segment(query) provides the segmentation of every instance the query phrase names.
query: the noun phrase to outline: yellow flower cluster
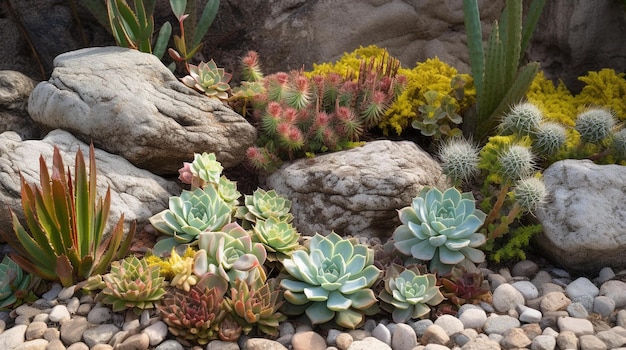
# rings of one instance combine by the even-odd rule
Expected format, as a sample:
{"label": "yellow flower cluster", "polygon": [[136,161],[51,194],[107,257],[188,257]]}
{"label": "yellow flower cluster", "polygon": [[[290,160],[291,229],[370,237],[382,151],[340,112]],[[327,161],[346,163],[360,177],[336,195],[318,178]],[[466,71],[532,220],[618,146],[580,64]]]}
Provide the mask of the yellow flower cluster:
{"label": "yellow flower cluster", "polygon": [[375,45],[371,45],[366,47],[361,46],[357,49],[350,53],[344,53],[340,59],[334,63],[313,64],[313,70],[304,73],[308,78],[319,75],[324,76],[333,73],[337,73],[345,78],[351,74],[358,76],[359,69],[361,64],[361,60],[375,58],[375,62],[380,63],[384,58],[390,56],[386,49],[378,47]]}
{"label": "yellow flower cluster", "polygon": [[455,98],[448,99],[455,107],[457,115],[461,113],[475,102],[475,91],[472,78],[467,74],[458,74],[457,70],[437,58],[433,58],[417,64],[414,69],[400,69],[399,74],[405,75],[407,79],[406,89],[402,93],[386,112],[386,117],[379,125],[385,134],[392,130],[399,135],[409,124],[419,116],[419,107],[428,104],[425,95],[428,91],[436,91],[438,95],[433,107],[439,107],[446,96]]}
{"label": "yellow flower cluster", "polygon": [[612,69],[605,68],[597,72],[591,70],[586,76],[582,76],[577,79],[586,84],[581,91],[576,97],[576,103],[579,108],[594,107],[601,107],[610,108],[615,114],[618,119],[622,120],[626,120],[626,82],[624,73],[617,73]]}
{"label": "yellow flower cluster", "polygon": [[574,97],[561,80],[556,87],[551,80],[546,79],[544,74],[541,70],[536,76],[528,90],[526,96],[528,100],[539,108],[548,120],[559,123],[566,126],[573,127],[575,123],[575,117],[577,114],[577,105]]}

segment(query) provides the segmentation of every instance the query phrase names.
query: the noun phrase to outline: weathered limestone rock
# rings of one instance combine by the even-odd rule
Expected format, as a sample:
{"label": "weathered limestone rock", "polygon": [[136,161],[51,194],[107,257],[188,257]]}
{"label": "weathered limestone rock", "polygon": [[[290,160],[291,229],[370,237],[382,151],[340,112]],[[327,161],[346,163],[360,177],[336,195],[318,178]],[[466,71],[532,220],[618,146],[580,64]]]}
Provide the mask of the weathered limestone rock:
{"label": "weathered limestone rock", "polygon": [[0,133],[7,131],[15,131],[24,139],[40,138],[40,130],[34,124],[27,111],[27,102],[31,92],[34,87],[34,83],[32,79],[20,72],[7,70],[2,70],[0,73]]}
{"label": "weathered limestone rock", "polygon": [[236,166],[244,159],[246,149],[256,141],[256,129],[242,117],[218,101],[199,94],[183,85],[155,56],[134,50],[114,47],[84,49],[63,54],[54,59],[55,68],[49,81],[39,83],[31,93],[28,108],[31,117],[45,129],[65,129],[86,143],[92,140],[96,146],[111,153],[119,154],[136,166],[160,174],[175,174],[183,162],[193,158],[193,153],[214,152],[224,167]]}
{"label": "weathered limestone rock", "polygon": [[[107,185],[111,188],[111,206],[108,224],[110,229],[119,219],[120,215],[124,214],[126,224],[136,220],[139,230],[148,222],[148,218],[158,212],[168,208],[168,200],[171,195],[180,195],[181,189],[175,182],[165,180],[145,170],[137,168],[121,157],[96,149],[95,151],[97,172],[98,196],[105,196]],[[61,129],[50,132],[43,140],[32,140],[22,141],[15,132],[5,132],[0,135],[0,208],[0,229],[8,229],[12,227],[7,207],[18,214],[22,214],[20,191],[20,172],[25,178],[27,182],[39,184],[39,156],[43,155],[50,170],[52,163],[53,146],[56,145],[59,149],[66,167],[70,168],[73,175],[76,151],[80,148],[87,163],[89,155],[89,146]]]}
{"label": "weathered limestone rock", "polygon": [[596,273],[603,267],[609,266],[617,270],[626,268],[624,253],[626,246],[626,193],[626,167],[618,165],[597,165],[587,160],[564,160],[552,164],[544,173],[544,180],[548,193],[548,201],[535,214],[544,227],[543,232],[536,237],[536,243],[542,250],[545,256],[567,268],[583,272]]}
{"label": "weathered limestone rock", "polygon": [[291,200],[295,226],[303,235],[328,234],[333,230],[339,234],[366,237],[389,238],[400,222],[398,218],[397,209],[410,205],[411,201],[419,192],[423,186],[445,187],[445,178],[438,163],[412,142],[372,141],[363,146],[349,150],[321,155],[308,159],[300,159],[284,166],[267,177],[265,185]]}

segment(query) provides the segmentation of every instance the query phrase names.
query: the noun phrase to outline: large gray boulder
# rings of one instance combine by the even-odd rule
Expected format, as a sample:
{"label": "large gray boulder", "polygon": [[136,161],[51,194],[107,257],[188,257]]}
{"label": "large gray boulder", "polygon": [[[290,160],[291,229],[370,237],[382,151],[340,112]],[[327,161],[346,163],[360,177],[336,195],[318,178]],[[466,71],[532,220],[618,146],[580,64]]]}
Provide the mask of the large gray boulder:
{"label": "large gray boulder", "polygon": [[[97,171],[98,196],[104,197],[108,186],[111,190],[111,206],[108,224],[109,229],[119,220],[121,214],[124,213],[126,226],[136,220],[139,230],[148,223],[149,217],[167,208],[169,196],[180,195],[181,187],[172,181],[168,181],[145,170],[137,168],[121,157],[96,149],[95,152]],[[8,208],[22,217],[20,172],[28,183],[39,183],[39,158],[42,154],[51,170],[53,147],[58,146],[65,165],[70,168],[73,175],[76,152],[80,148],[83,153],[85,161],[88,162],[89,146],[61,129],[50,132],[43,140],[30,140],[22,141],[15,132],[5,132],[0,135],[0,209],[0,229],[8,230],[12,228]]]}
{"label": "large gray boulder", "polygon": [[243,118],[219,101],[199,94],[183,85],[155,56],[137,51],[118,47],[83,49],[59,55],[54,62],[55,68],[49,81],[39,83],[30,95],[28,110],[31,116],[41,127],[49,130],[60,128],[68,131],[85,142],[92,140],[96,146],[108,152],[121,155],[136,166],[160,174],[175,174],[183,162],[193,158],[194,153],[213,152],[224,167],[234,167],[244,160],[246,149],[256,142],[256,129]]}
{"label": "large gray boulder", "polygon": [[617,270],[626,268],[626,260],[623,255],[626,248],[626,190],[626,167],[618,165],[598,165],[588,160],[565,160],[554,163],[545,171],[543,177],[548,193],[548,200],[535,214],[543,226],[543,232],[536,237],[535,242],[546,257],[571,270],[589,273],[596,273],[603,267],[612,267]]}
{"label": "large gray boulder", "polygon": [[337,234],[371,238],[376,237],[386,241],[400,223],[397,210],[410,205],[412,200],[424,186],[446,187],[446,179],[438,163],[428,154],[409,141],[372,141],[358,148],[321,155],[308,159],[301,159],[285,165],[265,179],[265,186],[271,188],[292,201],[292,211],[296,228],[304,235],[327,234],[334,230]]}

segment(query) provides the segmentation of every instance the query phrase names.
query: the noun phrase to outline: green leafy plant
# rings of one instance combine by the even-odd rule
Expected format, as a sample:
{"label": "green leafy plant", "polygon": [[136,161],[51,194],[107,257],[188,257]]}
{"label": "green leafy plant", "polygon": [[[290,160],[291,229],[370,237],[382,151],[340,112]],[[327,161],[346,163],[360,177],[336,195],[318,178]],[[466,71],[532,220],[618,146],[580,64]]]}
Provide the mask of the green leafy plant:
{"label": "green leafy plant", "polygon": [[225,72],[224,68],[219,68],[213,60],[208,61],[210,62],[202,62],[197,65],[188,64],[189,75],[185,76],[181,80],[184,84],[199,91],[209,97],[214,97],[223,100],[227,100],[229,96],[230,87],[229,83],[232,77],[230,73]]}
{"label": "green leafy plant", "polygon": [[172,196],[169,200],[169,208],[153,216],[149,220],[156,230],[170,237],[158,241],[153,248],[154,255],[159,255],[170,252],[172,248],[182,244],[194,244],[199,234],[204,231],[216,231],[231,222],[232,210],[231,206],[223,200],[216,189],[212,186],[190,190],[183,190],[180,196]]}
{"label": "green leafy plant", "polygon": [[234,211],[237,208],[241,194],[237,189],[236,183],[231,181],[222,174],[223,168],[220,162],[218,162],[214,153],[207,153],[205,152],[201,154],[195,153],[193,163],[184,162],[182,167],[179,171],[179,179],[184,183],[191,185],[191,189],[202,188],[209,185],[214,187],[220,196]]}
{"label": "green leafy plant", "polygon": [[444,300],[444,298],[436,284],[437,279],[435,274],[425,274],[415,265],[408,268],[399,265],[393,264],[385,271],[384,284],[384,289],[378,294],[381,301],[381,307],[392,314],[393,321],[397,323],[403,323],[411,319],[423,318],[429,314],[432,306],[436,306]]}
{"label": "green leafy plant", "polygon": [[6,310],[19,305],[28,298],[34,285],[37,281],[37,278],[33,279],[31,275],[24,272],[21,267],[14,262],[10,257],[4,256],[0,265],[0,310]]}
{"label": "green leafy plant", "polygon": [[467,262],[478,263],[484,261],[485,254],[477,248],[483,245],[486,241],[485,235],[477,232],[483,224],[486,214],[475,207],[475,200],[471,192],[462,193],[452,186],[443,193],[436,188],[424,187],[413,200],[411,206],[399,209],[399,216],[402,223],[393,233],[396,248],[403,254],[421,261],[430,261],[429,270],[443,275],[449,272],[454,265]]}
{"label": "green leafy plant", "polygon": [[270,216],[267,220],[257,220],[253,228],[253,240],[262,243],[268,253],[268,260],[272,261],[281,261],[290,256],[296,250],[302,247],[299,243],[300,234],[292,224],[286,221],[279,220]]}
{"label": "green leafy plant", "polygon": [[203,45],[202,41],[212,23],[216,17],[220,2],[219,0],[208,0],[204,7],[200,18],[197,17],[197,6],[198,2],[194,0],[190,1],[182,0],[170,0],[170,6],[179,23],[179,27],[180,35],[174,35],[174,43],[175,49],[171,47],[168,51],[171,58],[176,62],[185,62],[186,66],[199,51]]}
{"label": "green leafy plant", "polygon": [[185,344],[191,344],[206,345],[210,340],[217,339],[220,325],[227,313],[221,304],[228,289],[228,283],[217,275],[207,274],[196,285],[191,287],[189,292],[182,291],[176,288],[170,288],[158,307],[164,321],[168,326],[168,331]]}
{"label": "green leafy plant", "polygon": [[54,147],[53,156],[52,175],[50,175],[44,157],[40,156],[40,187],[28,183],[21,175],[21,188],[22,206],[29,232],[23,227],[15,213],[11,212],[13,227],[17,240],[2,231],[6,241],[16,250],[17,254],[11,254],[11,258],[26,271],[47,280],[58,281],[64,286],[70,286],[91,276],[103,273],[107,270],[112,260],[122,258],[128,252],[135,230],[134,222],[124,240],[124,215],[121,216],[108,238],[103,240],[110,207],[110,188],[104,198],[97,199],[95,152],[91,144],[89,158],[89,175],[80,149],[76,152],[74,181],[68,168],[66,172],[58,147]]}
{"label": "green leafy plant", "polygon": [[95,299],[103,303],[111,305],[114,312],[131,309],[138,315],[142,310],[153,308],[159,303],[166,292],[163,286],[164,278],[159,275],[159,266],[149,266],[145,259],[139,259],[133,255],[131,255],[120,261],[114,261],[111,265],[111,271],[104,275],[94,276],[93,281],[88,281],[88,289],[103,287],[102,290]]}
{"label": "green leafy plant", "polygon": [[138,0],[133,2],[135,9],[131,8],[126,0],[106,0],[107,10],[109,20],[110,28],[118,46],[134,49],[144,52],[153,54],[160,59],[163,55],[172,30],[170,22],[165,22],[159,32],[154,48],[152,46],[152,39],[154,31],[154,18],[153,16],[156,0]]}
{"label": "green leafy plant", "polygon": [[468,47],[470,56],[470,63],[476,89],[477,104],[475,113],[466,115],[463,127],[465,135],[470,134],[478,140],[485,140],[494,130],[498,123],[498,117],[507,110],[509,106],[520,101],[528,89],[539,69],[539,64],[535,62],[527,64],[520,68],[523,55],[545,4],[545,0],[532,0],[524,23],[522,26],[522,0],[507,1],[499,22],[493,24],[486,48],[483,48],[483,44],[480,17],[477,0],[464,0],[463,5]]}
{"label": "green leafy plant", "polygon": [[301,314],[303,310],[313,324],[320,324],[334,320],[340,327],[355,328],[364,321],[364,316],[376,313],[378,309],[376,296],[370,287],[374,284],[382,272],[373,265],[374,253],[370,248],[360,244],[354,244],[350,239],[344,239],[332,231],[327,237],[317,234],[313,236],[309,242],[308,252],[304,250],[298,250],[292,253],[291,257],[283,261],[283,265],[289,276],[281,280],[280,286],[285,289],[284,298],[290,304],[283,310],[289,314]]}

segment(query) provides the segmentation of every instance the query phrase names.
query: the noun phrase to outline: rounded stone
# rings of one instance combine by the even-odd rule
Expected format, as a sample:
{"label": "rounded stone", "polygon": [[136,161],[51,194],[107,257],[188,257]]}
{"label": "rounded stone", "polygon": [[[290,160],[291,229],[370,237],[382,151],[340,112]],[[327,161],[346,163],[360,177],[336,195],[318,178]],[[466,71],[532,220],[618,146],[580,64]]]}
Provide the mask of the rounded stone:
{"label": "rounded stone", "polygon": [[44,322],[38,321],[34,321],[29,324],[26,330],[25,335],[25,340],[31,340],[35,339],[42,338],[47,328],[48,328],[46,323]]}
{"label": "rounded stone", "polygon": [[510,272],[513,277],[524,277],[531,278],[536,275],[539,270],[538,264],[533,261],[529,260],[522,260],[514,265]]}
{"label": "rounded stone", "polygon": [[315,332],[311,331],[305,332],[298,332],[294,334],[292,340],[292,344],[293,350],[325,350],[327,346],[325,339],[319,334]]}
{"label": "rounded stone", "polygon": [[507,312],[508,310],[515,309],[518,304],[524,304],[525,300],[524,296],[514,287],[511,284],[505,283],[500,285],[494,290],[492,298],[495,309],[500,312]]}
{"label": "rounded stone", "polygon": [[392,335],[391,345],[392,349],[397,350],[411,350],[415,348],[418,344],[417,337],[415,332],[412,327],[406,324],[401,323],[396,325]]}
{"label": "rounded stone", "polygon": [[521,325],[519,320],[507,315],[498,316],[488,317],[483,327],[484,332],[489,335],[494,334],[502,334],[509,329],[519,327]]}
{"label": "rounded stone", "polygon": [[442,327],[434,324],[427,328],[423,335],[420,342],[424,345],[433,343],[434,344],[446,345],[450,341],[450,337]]}
{"label": "rounded stone", "polygon": [[484,325],[487,320],[487,315],[485,311],[479,308],[468,308],[461,313],[458,317],[464,327],[464,328],[477,329],[482,329]]}
{"label": "rounded stone", "polygon": [[593,308],[593,312],[598,314],[605,318],[611,315],[615,309],[615,301],[611,298],[607,296],[598,296],[594,298]]}
{"label": "rounded stone", "polygon": [[525,300],[530,300],[539,297],[539,291],[538,289],[532,282],[528,281],[517,281],[512,284],[512,286],[516,289],[524,296]]}
{"label": "rounded stone", "polygon": [[589,314],[587,310],[583,304],[576,302],[574,302],[567,306],[566,312],[567,311],[569,315],[570,316],[576,318],[587,318]]}
{"label": "rounded stone", "polygon": [[182,344],[175,340],[166,340],[160,344],[154,349],[157,350],[184,350],[184,348]]}
{"label": "rounded stone", "polygon": [[571,282],[565,289],[565,290],[569,298],[575,298],[584,295],[588,295],[595,298],[599,293],[599,288],[591,281],[585,277],[581,277]]}
{"label": "rounded stone", "polygon": [[450,336],[458,332],[461,332],[464,328],[464,324],[457,318],[451,315],[442,315],[435,320],[434,324],[439,326],[443,328],[448,336]]}
{"label": "rounded stone", "polygon": [[372,336],[387,344],[387,345],[391,345],[391,333],[389,329],[383,324],[379,323],[373,330],[372,332]]}
{"label": "rounded stone", "polygon": [[554,350],[556,346],[556,339],[554,336],[546,335],[539,335],[532,340],[531,346],[531,350]]}
{"label": "rounded stone", "polygon": [[54,307],[53,307],[51,311],[50,310],[49,318],[51,322],[59,322],[65,319],[69,319],[71,316],[66,306],[64,305],[58,305]]}
{"label": "rounded stone", "polygon": [[354,340],[352,336],[350,334],[346,333],[339,333],[341,334],[337,335],[336,342],[336,346],[340,349],[348,349],[348,347],[352,344]]}
{"label": "rounded stone", "polygon": [[561,292],[551,292],[543,296],[540,306],[543,313],[550,311],[554,311],[565,310],[567,306],[571,303],[571,299],[567,298],[565,294]]}
{"label": "rounded stone", "polygon": [[613,299],[617,308],[622,308],[626,307],[626,283],[622,281],[616,280],[611,280],[602,284],[600,288],[600,295],[609,297]]}

